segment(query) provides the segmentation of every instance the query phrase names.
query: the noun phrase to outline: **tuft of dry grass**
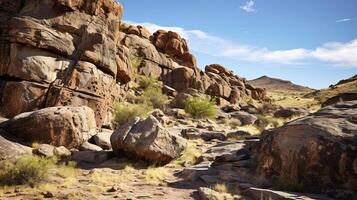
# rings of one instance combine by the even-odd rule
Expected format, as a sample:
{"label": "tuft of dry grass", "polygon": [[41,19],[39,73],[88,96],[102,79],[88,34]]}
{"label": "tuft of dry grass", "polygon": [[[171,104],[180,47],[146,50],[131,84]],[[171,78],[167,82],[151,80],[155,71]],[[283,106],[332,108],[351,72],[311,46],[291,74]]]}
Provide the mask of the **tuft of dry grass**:
{"label": "tuft of dry grass", "polygon": [[187,144],[186,148],[181,156],[177,159],[171,162],[168,166],[174,167],[177,166],[181,166],[192,165],[196,164],[198,159],[202,154],[204,152],[197,147],[198,143],[203,142],[198,140],[199,141],[188,141]]}
{"label": "tuft of dry grass", "polygon": [[168,169],[163,167],[151,167],[146,170],[145,170],[143,174],[145,179],[148,183],[156,184],[160,183],[166,179],[168,177],[169,173]]}
{"label": "tuft of dry grass", "polygon": [[214,190],[221,193],[229,193],[229,190],[226,184],[222,183],[218,183],[216,184],[211,188]]}

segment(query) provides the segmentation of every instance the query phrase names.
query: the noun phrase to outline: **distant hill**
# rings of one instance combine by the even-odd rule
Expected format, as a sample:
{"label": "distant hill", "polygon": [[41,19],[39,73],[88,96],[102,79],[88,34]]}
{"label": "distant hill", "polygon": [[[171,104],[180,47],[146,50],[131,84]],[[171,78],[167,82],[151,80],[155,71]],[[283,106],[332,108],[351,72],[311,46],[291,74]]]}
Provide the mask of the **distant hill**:
{"label": "distant hill", "polygon": [[311,97],[316,99],[321,102],[325,102],[328,99],[332,97],[342,93],[357,92],[357,75],[353,76],[353,77],[339,81],[337,84],[333,85],[332,84],[329,88],[315,91],[304,96],[310,98],[312,98]]}
{"label": "distant hill", "polygon": [[308,87],[298,85],[291,82],[291,81],[274,78],[273,78],[266,76],[262,76],[262,77],[252,80],[248,81],[248,83],[256,87],[264,88],[268,90],[269,91],[277,91],[296,92],[302,92],[306,93],[314,91],[314,90]]}

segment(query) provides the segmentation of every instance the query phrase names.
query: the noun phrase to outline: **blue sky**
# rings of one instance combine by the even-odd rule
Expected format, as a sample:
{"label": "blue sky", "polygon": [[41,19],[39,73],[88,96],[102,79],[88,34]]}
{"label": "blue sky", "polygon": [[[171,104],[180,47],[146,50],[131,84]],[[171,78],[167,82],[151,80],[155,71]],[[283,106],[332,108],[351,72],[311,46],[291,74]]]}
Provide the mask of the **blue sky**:
{"label": "blue sky", "polygon": [[251,79],[264,75],[291,80],[296,83],[319,89],[326,87],[343,79],[357,74],[357,1],[353,0],[223,0],[182,0],[178,1],[168,0],[156,0],[152,1],[138,0],[120,0],[124,7],[123,21],[145,25],[152,32],[158,29],[170,29],[178,32],[187,39],[191,50],[198,60],[199,67],[203,69],[206,64],[219,63],[234,71],[239,75]]}

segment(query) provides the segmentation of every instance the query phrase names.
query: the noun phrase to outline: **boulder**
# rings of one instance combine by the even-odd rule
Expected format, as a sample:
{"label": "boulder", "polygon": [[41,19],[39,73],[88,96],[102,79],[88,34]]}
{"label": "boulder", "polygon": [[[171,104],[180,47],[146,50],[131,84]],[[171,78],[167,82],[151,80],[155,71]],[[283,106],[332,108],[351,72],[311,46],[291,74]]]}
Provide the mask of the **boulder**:
{"label": "boulder", "polygon": [[258,119],[255,115],[247,113],[248,112],[240,111],[235,111],[237,112],[230,113],[231,117],[235,119],[240,120],[241,124],[241,125],[245,126],[246,125],[253,125],[256,121]]}
{"label": "boulder", "polygon": [[45,144],[40,144],[39,146],[33,149],[33,153],[40,156],[49,157],[49,158],[55,156],[58,158],[62,158],[63,159],[68,158],[71,156],[71,152],[66,148],[64,146],[56,147],[51,145]]}
{"label": "boulder", "polygon": [[160,51],[168,55],[173,59],[179,64],[190,68],[196,68],[196,65],[197,66],[195,57],[191,54],[189,53],[189,49],[186,40],[182,38],[181,37],[178,33],[170,31],[167,32],[163,30],[158,30],[153,34],[152,41],[156,48]]}
{"label": "boulder", "polygon": [[274,113],[274,116],[280,118],[289,118],[305,116],[309,114],[305,109],[299,108],[295,108],[291,107],[293,108],[282,108],[278,110]]}
{"label": "boulder", "polygon": [[32,153],[32,148],[22,145],[19,141],[19,139],[13,137],[1,130],[0,131],[0,162],[3,161],[11,159],[14,159],[24,155],[31,155]]}
{"label": "boulder", "polygon": [[119,155],[123,152],[132,156],[154,163],[161,164],[165,164],[176,158],[181,154],[185,147],[186,143],[185,139],[175,134],[171,133],[164,129],[158,120],[154,116],[150,116],[145,119],[138,119],[123,126],[122,126],[113,133],[111,137],[111,142],[114,152]]}
{"label": "boulder", "polygon": [[93,110],[84,106],[82,107],[52,107],[46,108],[36,111],[24,113],[16,116],[0,125],[5,131],[10,133],[31,143],[38,142],[36,143],[50,144],[56,146],[64,146],[68,148],[76,148],[80,146],[89,139],[96,133],[96,124]]}
{"label": "boulder", "polygon": [[111,148],[110,138],[113,132],[112,130],[108,129],[103,129],[97,133],[93,138],[95,142],[95,144],[105,150],[110,150]]}
{"label": "boulder", "polygon": [[99,146],[96,145],[89,142],[86,142],[82,144],[79,148],[80,151],[103,151],[103,149]]}
{"label": "boulder", "polygon": [[357,187],[357,139],[357,101],[351,101],[325,107],[315,113],[289,123],[282,127],[275,129],[265,131],[262,135],[260,148],[256,156],[256,174],[272,180],[276,180],[277,184],[282,183],[293,187],[298,186],[301,190],[320,191],[326,189],[336,189],[355,190]]}

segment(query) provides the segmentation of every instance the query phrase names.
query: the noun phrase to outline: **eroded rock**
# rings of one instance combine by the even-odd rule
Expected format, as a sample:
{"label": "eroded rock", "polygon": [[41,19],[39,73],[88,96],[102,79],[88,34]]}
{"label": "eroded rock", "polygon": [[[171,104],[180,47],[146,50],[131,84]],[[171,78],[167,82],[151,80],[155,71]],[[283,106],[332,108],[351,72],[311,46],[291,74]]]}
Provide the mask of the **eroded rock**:
{"label": "eroded rock", "polygon": [[137,119],[133,122],[127,123],[126,125],[122,126],[113,133],[111,137],[111,142],[114,152],[118,155],[120,155],[122,151],[126,152],[128,154],[147,161],[160,164],[165,164],[176,158],[181,154],[185,147],[186,143],[184,139],[179,136],[169,132],[163,128],[159,121],[153,116],[150,116],[146,119]]}

